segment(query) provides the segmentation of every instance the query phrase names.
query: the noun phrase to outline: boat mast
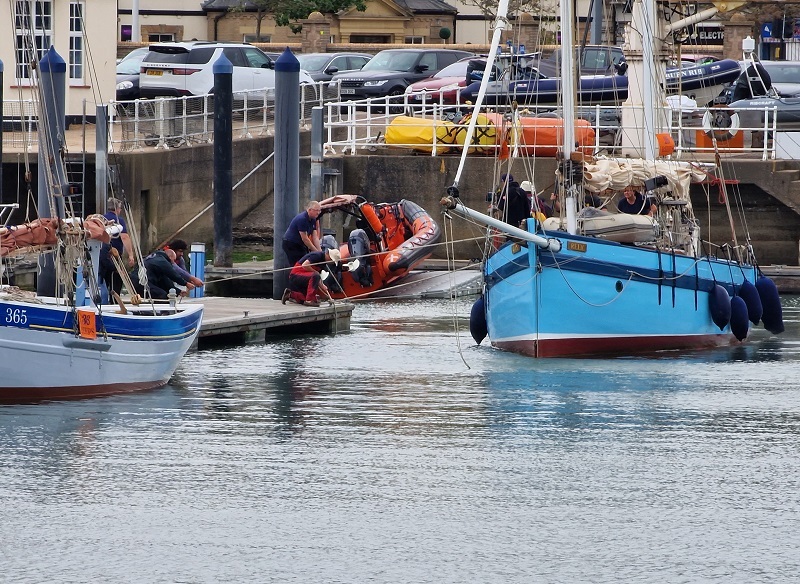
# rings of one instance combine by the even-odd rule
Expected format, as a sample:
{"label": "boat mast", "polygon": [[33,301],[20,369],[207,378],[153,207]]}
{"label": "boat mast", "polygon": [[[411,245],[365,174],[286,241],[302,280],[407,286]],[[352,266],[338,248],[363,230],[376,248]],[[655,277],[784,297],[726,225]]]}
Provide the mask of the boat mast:
{"label": "boat mast", "polygon": [[579,187],[576,174],[572,170],[573,163],[572,154],[575,149],[575,129],[576,87],[574,35],[574,9],[572,0],[562,0],[560,4],[561,56],[560,66],[563,128],[563,141],[562,150],[563,160],[562,185],[567,221],[567,231],[571,234],[577,233],[577,192]]}
{"label": "boat mast", "polygon": [[477,115],[482,107],[489,80],[500,44],[501,37],[508,24],[507,16],[509,0],[500,0],[498,5],[497,14],[494,25],[494,31],[479,92],[474,105],[473,112],[468,127],[460,162],[452,186],[448,188],[448,195],[458,196],[458,185],[463,172],[477,123]]}

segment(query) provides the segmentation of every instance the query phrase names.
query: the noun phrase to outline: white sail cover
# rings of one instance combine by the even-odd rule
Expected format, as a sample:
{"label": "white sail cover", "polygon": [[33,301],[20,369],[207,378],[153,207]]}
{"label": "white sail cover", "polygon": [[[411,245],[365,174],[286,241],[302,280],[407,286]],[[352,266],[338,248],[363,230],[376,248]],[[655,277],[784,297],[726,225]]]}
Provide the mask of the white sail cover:
{"label": "white sail cover", "polygon": [[591,163],[587,161],[584,165],[584,188],[588,191],[599,194],[609,188],[615,191],[621,191],[630,185],[637,187],[643,186],[645,181],[656,176],[663,176],[667,178],[669,188],[676,199],[689,200],[689,187],[692,182],[700,182],[706,179],[707,173],[704,169],[694,164],[683,162],[636,159],[612,159],[600,158]]}

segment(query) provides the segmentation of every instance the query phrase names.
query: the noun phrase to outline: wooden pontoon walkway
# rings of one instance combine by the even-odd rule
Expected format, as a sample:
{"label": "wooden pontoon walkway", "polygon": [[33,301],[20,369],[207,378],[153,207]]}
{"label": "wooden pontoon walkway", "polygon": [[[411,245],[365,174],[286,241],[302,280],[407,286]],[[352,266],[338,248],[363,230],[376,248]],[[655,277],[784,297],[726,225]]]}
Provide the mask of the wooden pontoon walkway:
{"label": "wooden pontoon walkway", "polygon": [[309,307],[288,302],[284,306],[280,301],[261,298],[210,297],[183,299],[183,303],[202,303],[205,307],[203,320],[198,339],[199,348],[210,345],[264,342],[267,334],[279,334],[332,333],[349,331],[353,304],[338,301],[333,304],[324,301],[320,307]]}

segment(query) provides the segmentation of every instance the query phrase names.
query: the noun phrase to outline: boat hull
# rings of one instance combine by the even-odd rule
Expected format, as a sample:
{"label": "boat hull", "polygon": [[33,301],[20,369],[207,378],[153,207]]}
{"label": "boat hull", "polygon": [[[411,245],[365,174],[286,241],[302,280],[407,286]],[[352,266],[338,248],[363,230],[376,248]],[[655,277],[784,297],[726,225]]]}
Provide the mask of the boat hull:
{"label": "boat hull", "polygon": [[147,315],[146,309],[130,311],[125,315],[115,313],[115,307],[105,306],[101,318],[95,317],[98,324],[96,338],[82,338],[73,331],[73,312],[68,307],[1,301],[0,306],[0,354],[4,355],[0,369],[0,402],[22,402],[55,399],[83,398],[156,388],[165,385],[174,372],[180,360],[196,339],[202,321],[202,305],[191,305],[175,314]]}
{"label": "boat hull", "polygon": [[536,357],[582,356],[641,353],[665,350],[704,348],[728,344],[735,340],[728,325],[721,329],[712,321],[710,293],[718,283],[731,294],[745,278],[755,282],[755,268],[713,258],[698,259],[594,238],[559,233],[555,236],[563,243],[561,252],[541,251],[533,245],[506,244],[485,262],[485,299],[487,328],[492,344],[498,348]]}

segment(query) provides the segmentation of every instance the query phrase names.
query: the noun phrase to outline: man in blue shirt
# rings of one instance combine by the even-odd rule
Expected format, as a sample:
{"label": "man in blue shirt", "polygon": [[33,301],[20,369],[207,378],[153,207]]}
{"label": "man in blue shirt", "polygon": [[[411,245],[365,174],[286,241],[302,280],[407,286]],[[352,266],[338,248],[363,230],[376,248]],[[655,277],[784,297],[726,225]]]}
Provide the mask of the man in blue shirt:
{"label": "man in blue shirt", "polygon": [[282,298],[283,305],[288,300],[309,306],[319,306],[319,301],[317,297],[318,292],[330,297],[330,293],[327,287],[322,281],[320,272],[324,270],[331,274],[341,259],[341,253],[336,247],[325,251],[316,251],[306,254],[295,263],[289,275],[289,288],[285,289]]}
{"label": "man in blue shirt", "polygon": [[122,218],[123,204],[121,200],[112,197],[108,199],[108,211],[103,215],[106,219],[114,221],[122,227],[122,231],[118,237],[113,237],[109,244],[104,244],[100,251],[99,274],[100,280],[105,283],[110,298],[112,291],[119,295],[121,291],[123,282],[111,259],[111,250],[115,249],[121,259],[126,252],[127,254],[129,268],[133,267],[135,260],[134,253],[127,227],[126,221]]}
{"label": "man in blue shirt", "polygon": [[293,266],[307,253],[321,250],[318,226],[318,218],[321,212],[320,202],[310,201],[303,212],[294,217],[283,236],[282,249],[286,253],[289,265]]}
{"label": "man in blue shirt", "polygon": [[618,209],[621,213],[645,215],[651,215],[656,211],[656,207],[649,198],[645,198],[642,194],[634,190],[634,186],[627,186],[624,191],[624,198],[619,201],[617,205]]}

